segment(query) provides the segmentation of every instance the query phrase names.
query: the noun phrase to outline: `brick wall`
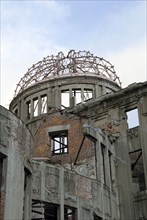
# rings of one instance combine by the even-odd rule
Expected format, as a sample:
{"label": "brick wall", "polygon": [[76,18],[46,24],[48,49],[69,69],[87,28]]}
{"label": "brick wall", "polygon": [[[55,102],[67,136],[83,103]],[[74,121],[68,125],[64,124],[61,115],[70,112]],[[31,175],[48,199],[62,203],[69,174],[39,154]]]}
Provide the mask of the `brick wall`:
{"label": "brick wall", "polygon": [[[36,157],[49,157],[52,162],[57,163],[55,162],[64,163],[69,163],[74,162],[76,156],[81,143],[83,138],[82,127],[85,122],[86,124],[86,121],[77,117],[70,118],[70,117],[62,115],[59,113],[54,113],[45,117],[44,117],[35,135],[35,142],[33,150],[33,156]],[[52,126],[57,126],[60,125],[70,125],[69,129],[68,130],[68,144],[69,154],[57,155],[52,156],[51,147],[51,141],[49,135],[46,128],[50,128]],[[94,154],[94,148],[93,144],[90,140],[86,139],[85,140],[78,158],[79,160],[83,160],[83,159],[92,157]]]}

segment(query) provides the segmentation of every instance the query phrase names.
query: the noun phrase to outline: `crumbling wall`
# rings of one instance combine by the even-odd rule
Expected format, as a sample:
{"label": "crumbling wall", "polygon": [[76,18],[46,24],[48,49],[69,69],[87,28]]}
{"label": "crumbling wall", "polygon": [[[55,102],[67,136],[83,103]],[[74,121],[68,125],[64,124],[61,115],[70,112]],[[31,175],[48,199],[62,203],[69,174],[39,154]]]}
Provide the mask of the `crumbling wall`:
{"label": "crumbling wall", "polygon": [[[37,161],[33,160],[33,171],[34,169],[33,176],[33,193],[32,197],[34,201],[40,201],[54,204],[58,204],[59,206],[60,219],[64,219],[64,207],[67,206],[71,208],[76,210],[76,215],[77,219],[89,219],[93,220],[94,212],[98,216],[111,218],[112,212],[111,214],[110,201],[112,199],[113,210],[115,210],[113,214],[114,218],[118,219],[117,207],[116,198],[116,194],[114,193],[110,195],[110,189],[104,186],[99,182],[95,179],[92,179],[88,177],[81,175],[77,173],[73,170],[66,169],[59,165],[53,165],[42,162]],[[105,209],[102,208],[105,206]]]}
{"label": "crumbling wall", "polygon": [[[66,164],[70,164],[74,163],[77,154],[81,144],[83,137],[82,127],[85,122],[84,118],[83,120],[82,120],[76,116],[71,118],[71,115],[58,113],[54,113],[50,114],[43,117],[40,121],[40,125],[36,130],[34,135],[35,139],[33,150],[33,157],[39,157],[37,158],[46,157],[52,163]],[[51,139],[50,134],[53,127],[58,133],[58,126],[64,129],[64,126],[67,126],[68,138],[68,154],[64,154],[54,155],[52,154],[51,145]],[[93,143],[90,140],[86,139],[83,145],[79,155],[78,160],[79,161],[92,158],[95,154],[95,151]],[[35,125],[35,121],[34,123],[29,126],[31,126],[31,130],[34,130]]]}
{"label": "crumbling wall", "polygon": [[[147,169],[147,105],[147,82],[142,83],[133,84],[124,89],[119,91],[114,94],[109,94],[105,96],[99,98],[83,105],[81,105],[79,109],[76,107],[73,109],[67,111],[73,114],[77,114],[81,117],[87,117],[89,121],[95,121],[95,128],[100,128],[105,134],[108,137],[109,141],[115,145],[115,158],[116,180],[116,185],[118,189],[118,199],[120,210],[120,219],[130,219],[147,218],[145,205],[146,205]],[[135,194],[133,182],[132,170],[139,161],[140,165],[140,170],[144,176],[144,185],[141,185],[140,191]],[[138,110],[139,123],[138,127],[132,128],[130,130],[128,119],[127,112],[134,109]],[[131,154],[136,152],[136,150],[140,153],[132,159]],[[143,157],[139,160],[141,155]]]}
{"label": "crumbling wall", "polygon": [[[25,210],[25,206],[24,202],[26,198],[25,199],[25,194],[24,190],[25,186],[25,170],[31,173],[31,164],[32,146],[33,140],[32,142],[32,137],[30,133],[24,124],[17,117],[7,110],[0,105],[0,158],[2,158],[2,172],[1,177],[2,175],[1,198],[0,206],[1,214],[1,219],[14,219],[14,220],[18,219],[22,219],[24,214],[24,218],[30,218],[30,213],[29,206],[26,202],[27,210]],[[30,191],[31,193],[31,185],[30,187]],[[29,195],[28,197],[32,194]]]}

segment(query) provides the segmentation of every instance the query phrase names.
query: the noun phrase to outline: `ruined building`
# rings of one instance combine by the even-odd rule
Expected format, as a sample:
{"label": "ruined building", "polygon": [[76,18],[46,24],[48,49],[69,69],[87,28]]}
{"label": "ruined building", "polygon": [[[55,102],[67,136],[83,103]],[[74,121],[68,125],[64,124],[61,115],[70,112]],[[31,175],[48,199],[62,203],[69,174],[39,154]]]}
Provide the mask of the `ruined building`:
{"label": "ruined building", "polygon": [[112,65],[104,59],[95,56],[89,52],[84,51],[76,52],[72,49],[66,57],[61,51],[57,56],[49,56],[31,67],[17,85],[14,98],[10,104],[10,111],[0,106],[0,219],[9,220],[42,220],[132,220],[147,219],[147,82],[132,84],[122,90],[119,78],[116,74]]}

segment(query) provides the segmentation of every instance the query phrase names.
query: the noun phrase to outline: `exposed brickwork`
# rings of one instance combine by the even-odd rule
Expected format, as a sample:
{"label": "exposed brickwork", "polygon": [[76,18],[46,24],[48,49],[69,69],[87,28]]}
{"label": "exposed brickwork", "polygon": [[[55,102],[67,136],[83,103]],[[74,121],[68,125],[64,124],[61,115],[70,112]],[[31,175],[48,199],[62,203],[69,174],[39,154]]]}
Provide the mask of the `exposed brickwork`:
{"label": "exposed brickwork", "polygon": [[[82,119],[76,118],[78,117],[72,118],[73,119],[64,116],[59,113],[54,113],[56,114],[46,116],[45,120],[43,120],[36,134],[34,147],[34,151],[33,153],[35,157],[49,157],[52,162],[70,163],[74,162],[76,156],[79,148],[83,139],[82,126],[86,121]],[[47,132],[47,128],[53,126],[57,126],[59,125],[70,125],[70,127],[68,130],[68,144],[69,154],[65,155],[60,155],[52,156],[51,149],[51,141],[49,136]],[[94,155],[94,148],[93,144],[90,140],[86,139],[85,139],[78,159],[81,160],[88,158]]]}

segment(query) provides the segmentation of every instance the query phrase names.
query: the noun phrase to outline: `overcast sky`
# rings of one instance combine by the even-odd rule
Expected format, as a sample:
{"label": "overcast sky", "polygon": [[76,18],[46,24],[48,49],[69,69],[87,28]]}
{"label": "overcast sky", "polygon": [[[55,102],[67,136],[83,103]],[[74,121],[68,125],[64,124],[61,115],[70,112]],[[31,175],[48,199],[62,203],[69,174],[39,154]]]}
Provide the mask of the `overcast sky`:
{"label": "overcast sky", "polygon": [[114,66],[117,74],[120,78],[123,87],[135,82],[144,82],[147,78],[147,71],[146,67],[147,51],[146,41],[147,35],[146,23],[147,15],[147,0],[132,0],[128,1],[117,0],[113,1],[109,0],[86,1],[75,0],[59,1],[29,0],[16,1],[0,0],[1,8],[1,76],[1,104],[7,108],[10,102],[13,98],[15,88],[17,84],[31,66],[41,60],[48,55],[55,55],[60,51],[67,53],[70,49],[81,50],[87,50],[97,56],[102,57],[111,62]]}

